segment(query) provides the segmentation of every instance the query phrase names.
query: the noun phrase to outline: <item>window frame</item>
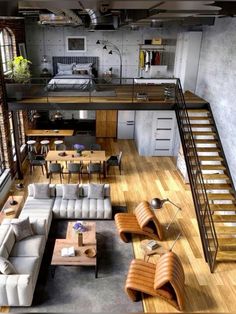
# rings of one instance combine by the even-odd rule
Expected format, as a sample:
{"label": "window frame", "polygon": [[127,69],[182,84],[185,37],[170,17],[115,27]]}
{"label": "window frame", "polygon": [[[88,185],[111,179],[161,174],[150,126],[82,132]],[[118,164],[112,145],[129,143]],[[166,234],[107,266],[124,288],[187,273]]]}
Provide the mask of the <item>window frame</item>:
{"label": "window frame", "polygon": [[9,61],[13,59],[16,55],[16,43],[15,36],[13,32],[10,28],[6,27],[5,27],[1,29],[0,30],[0,47],[2,63],[3,73],[5,75],[11,72],[10,66],[9,65]]}

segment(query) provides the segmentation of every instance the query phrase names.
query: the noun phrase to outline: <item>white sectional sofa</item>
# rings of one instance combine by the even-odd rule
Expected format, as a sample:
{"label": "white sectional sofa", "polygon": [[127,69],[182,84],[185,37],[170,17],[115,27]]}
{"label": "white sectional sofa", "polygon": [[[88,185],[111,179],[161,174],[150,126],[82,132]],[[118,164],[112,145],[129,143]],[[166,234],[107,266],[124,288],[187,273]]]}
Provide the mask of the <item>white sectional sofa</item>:
{"label": "white sectional sofa", "polygon": [[88,198],[88,185],[79,185],[78,199],[63,199],[63,189],[61,184],[54,185],[50,185],[50,198],[34,198],[33,184],[28,185],[28,196],[18,219],[29,218],[34,233],[35,234],[17,242],[11,224],[11,220],[5,218],[0,227],[0,256],[9,260],[16,270],[16,274],[5,275],[0,273],[0,306],[30,306],[32,302],[36,283],[45,247],[51,224],[53,218],[60,219],[112,219],[112,209],[110,197],[110,188],[108,184],[104,185],[104,199]]}
{"label": "white sectional sofa", "polygon": [[46,234],[46,229],[45,220],[35,220],[31,225],[35,235],[33,235],[17,242],[12,228],[10,224],[10,219],[5,219],[0,227],[0,256],[1,256],[9,260],[16,270],[16,274],[10,274],[8,275],[0,274],[0,306],[30,306],[32,302],[33,296],[43,255],[47,239]]}

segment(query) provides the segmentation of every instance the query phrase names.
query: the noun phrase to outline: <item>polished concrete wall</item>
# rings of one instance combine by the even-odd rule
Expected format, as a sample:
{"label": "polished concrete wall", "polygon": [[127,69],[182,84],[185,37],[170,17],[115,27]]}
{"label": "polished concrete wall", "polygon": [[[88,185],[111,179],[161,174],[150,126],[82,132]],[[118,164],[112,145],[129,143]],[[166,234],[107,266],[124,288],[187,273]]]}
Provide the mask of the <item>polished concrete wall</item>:
{"label": "polished concrete wall", "polygon": [[234,183],[236,186],[236,132],[235,128],[236,124],[236,19],[228,17],[226,18],[217,19],[214,26],[204,28],[200,58],[198,78],[196,93],[204,98],[210,103],[221,139]]}
{"label": "polished concrete wall", "polygon": [[[164,63],[168,65],[168,71],[173,74],[175,52],[178,29],[173,27],[168,30],[144,29],[138,31],[120,30],[110,32],[104,31],[89,32],[80,28],[66,27],[60,27],[40,26],[36,21],[28,19],[30,20],[26,20],[26,44],[28,59],[32,61],[32,67],[34,74],[38,74],[41,72],[43,65],[41,61],[45,54],[50,62],[47,66],[50,70],[52,66],[52,56],[99,56],[99,77],[111,67],[112,67],[114,76],[119,76],[119,69],[120,63],[118,54],[108,54],[108,50],[102,50],[103,45],[96,45],[96,40],[108,40],[117,46],[120,50],[122,54],[123,72],[121,77],[137,77],[139,74],[138,68],[139,62],[139,45],[144,43],[144,39],[149,39],[161,37],[167,40],[168,44],[165,48],[166,53]],[[68,52],[66,46],[66,40],[67,36],[86,36],[87,50],[85,53],[80,52]],[[150,73],[147,73],[146,77],[150,77]]]}

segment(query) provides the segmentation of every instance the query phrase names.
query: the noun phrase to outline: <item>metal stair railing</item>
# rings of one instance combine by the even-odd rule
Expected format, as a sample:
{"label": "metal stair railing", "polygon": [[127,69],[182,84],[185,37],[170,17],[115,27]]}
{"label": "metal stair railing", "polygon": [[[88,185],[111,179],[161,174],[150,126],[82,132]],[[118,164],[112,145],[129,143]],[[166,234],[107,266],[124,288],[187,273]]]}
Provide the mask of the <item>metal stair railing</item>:
{"label": "metal stair railing", "polygon": [[205,260],[209,265],[211,273],[213,272],[215,267],[216,257],[218,250],[218,241],[211,212],[203,178],[201,169],[201,165],[198,156],[190,122],[184,97],[180,81],[178,78],[175,93],[175,108],[183,150],[185,157],[188,174],[196,212],[200,235],[202,243]]}

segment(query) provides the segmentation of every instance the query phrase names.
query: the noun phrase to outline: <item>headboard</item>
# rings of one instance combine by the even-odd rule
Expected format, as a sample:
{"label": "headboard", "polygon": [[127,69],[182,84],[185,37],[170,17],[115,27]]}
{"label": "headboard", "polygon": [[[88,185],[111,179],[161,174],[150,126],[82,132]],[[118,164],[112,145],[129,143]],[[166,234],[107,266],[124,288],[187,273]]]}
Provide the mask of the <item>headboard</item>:
{"label": "headboard", "polygon": [[56,75],[58,71],[57,67],[57,63],[69,64],[72,63],[93,63],[93,68],[92,72],[95,77],[99,76],[98,75],[98,57],[93,57],[95,56],[90,57],[84,56],[54,56],[53,58],[52,56],[53,70],[53,75]]}

